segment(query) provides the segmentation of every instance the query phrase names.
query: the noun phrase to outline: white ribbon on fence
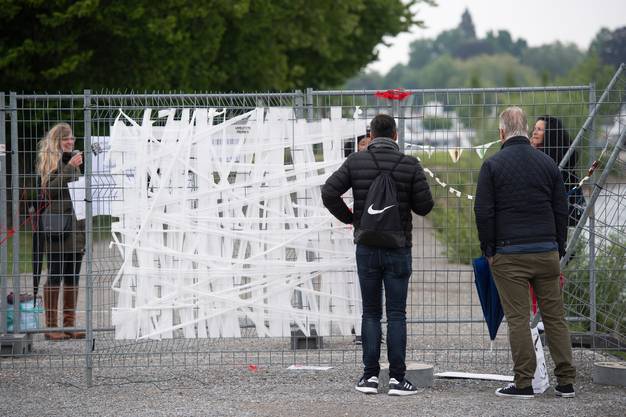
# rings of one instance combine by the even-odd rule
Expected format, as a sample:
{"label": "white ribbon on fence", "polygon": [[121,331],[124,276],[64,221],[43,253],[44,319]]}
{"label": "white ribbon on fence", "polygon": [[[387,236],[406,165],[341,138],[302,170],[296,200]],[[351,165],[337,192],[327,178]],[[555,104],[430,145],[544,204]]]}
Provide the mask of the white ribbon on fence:
{"label": "white ribbon on fence", "polygon": [[[341,108],[331,108],[329,119],[310,121],[296,118],[292,108],[259,108],[230,118],[214,109],[167,109],[159,111],[156,120],[151,109],[145,109],[141,124],[122,112],[111,130],[112,175],[125,198],[111,203],[111,214],[120,220],[112,224],[113,244],[123,257],[123,263],[111,286],[118,296],[111,315],[117,337],[123,339],[172,338],[177,331],[184,337],[242,337],[242,323],[254,330],[257,336],[290,336],[293,325],[309,337],[312,324],[318,335],[347,334],[360,329],[361,302],[355,267],[351,229],[329,216],[321,201],[320,185],[345,159],[343,143],[366,131],[366,123],[356,110],[352,118],[342,118]],[[287,154],[293,162],[285,164]]]}

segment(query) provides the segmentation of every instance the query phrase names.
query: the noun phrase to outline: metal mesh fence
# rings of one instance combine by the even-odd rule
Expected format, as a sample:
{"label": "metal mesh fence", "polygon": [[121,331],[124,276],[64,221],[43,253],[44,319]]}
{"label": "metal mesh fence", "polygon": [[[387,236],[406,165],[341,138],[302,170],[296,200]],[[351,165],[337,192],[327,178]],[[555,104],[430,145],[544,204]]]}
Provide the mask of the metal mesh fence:
{"label": "metal mesh fence", "polygon": [[[576,153],[567,156],[572,188],[585,176],[595,160],[595,172],[580,186],[585,199],[578,201],[581,211],[571,221],[564,289],[568,318],[579,347],[596,351],[624,349],[626,296],[624,266],[626,183],[623,134],[626,120],[626,77],[619,71],[609,89],[597,98],[594,86],[491,89],[411,90],[377,95],[375,91],[308,91],[285,94],[132,94],[86,93],[78,95],[2,95],[0,102],[0,145],[5,144],[0,178],[2,241],[0,248],[0,331],[7,334],[26,333],[32,350],[27,352],[2,352],[0,367],[15,366],[48,367],[86,367],[89,376],[92,368],[150,366],[212,366],[238,364],[360,364],[361,354],[358,335],[336,330],[342,325],[333,323],[322,338],[297,333],[293,322],[280,336],[260,337],[261,328],[249,320],[238,320],[239,337],[188,337],[184,325],[174,319],[171,338],[115,339],[113,312],[120,302],[115,280],[124,260],[117,246],[111,243],[117,217],[91,214],[106,212],[110,204],[129,199],[128,190],[117,181],[108,196],[97,196],[105,176],[93,170],[98,156],[89,150],[112,134],[111,129],[121,112],[140,125],[147,108],[154,112],[174,110],[177,118],[183,109],[217,109],[230,118],[258,108],[291,108],[290,129],[296,130],[300,119],[313,123],[337,117],[362,119],[364,125],[377,113],[393,114],[398,123],[399,142],[406,152],[419,158],[427,174],[437,205],[425,219],[414,216],[413,245],[413,270],[407,303],[408,346],[406,358],[458,369],[467,366],[486,368],[511,363],[505,322],[494,341],[490,342],[473,279],[471,258],[481,255],[473,215],[473,196],[481,163],[499,149],[497,133],[499,113],[509,105],[519,105],[527,112],[531,128],[537,118],[548,114],[559,118],[575,142]],[[78,148],[84,151],[86,211],[86,250],[80,272],[76,324],[72,327],[60,327],[60,331],[87,331],[87,340],[47,341],[42,333],[49,332],[39,300],[37,310],[26,296],[22,302],[7,303],[8,292],[33,294],[33,273],[36,268],[33,215],[39,211],[36,165],[37,143],[52,126],[62,121],[71,124]],[[342,158],[358,148],[356,133],[350,138],[323,139],[302,145],[295,134],[283,160],[297,170],[299,153],[311,152],[311,159],[318,162],[328,158],[330,146],[340,149]],[[290,302],[308,311],[325,296],[319,278],[312,274],[309,284],[297,284]],[[328,272],[336,281],[354,276],[354,266],[342,266]],[[49,273],[49,262],[42,259],[41,289]],[[8,317],[17,318],[13,330],[7,331]],[[311,197],[308,193],[295,202],[304,205]],[[267,193],[281,185],[268,184]],[[309,261],[323,265],[322,257]]]}

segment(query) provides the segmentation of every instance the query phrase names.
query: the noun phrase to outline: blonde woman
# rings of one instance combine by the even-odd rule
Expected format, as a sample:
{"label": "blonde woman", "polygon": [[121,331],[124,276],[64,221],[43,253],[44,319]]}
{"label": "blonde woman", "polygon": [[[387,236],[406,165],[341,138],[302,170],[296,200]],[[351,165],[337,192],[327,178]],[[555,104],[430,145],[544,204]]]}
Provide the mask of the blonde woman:
{"label": "blonde woman", "polygon": [[[48,259],[48,276],[44,291],[44,299],[46,327],[52,329],[57,327],[58,311],[58,299],[62,284],[63,288],[63,328],[75,327],[76,307],[78,295],[79,277],[85,243],[84,222],[76,219],[71,200],[67,183],[77,180],[80,175],[80,167],[83,162],[82,154],[74,150],[75,140],[71,127],[66,123],[59,123],[51,128],[40,142],[37,163],[37,173],[40,177],[41,191],[41,199],[46,206],[44,214],[70,216],[69,226],[64,233],[45,233],[45,248]],[[51,331],[45,334],[47,340],[80,339],[86,335],[82,332],[72,332]]]}

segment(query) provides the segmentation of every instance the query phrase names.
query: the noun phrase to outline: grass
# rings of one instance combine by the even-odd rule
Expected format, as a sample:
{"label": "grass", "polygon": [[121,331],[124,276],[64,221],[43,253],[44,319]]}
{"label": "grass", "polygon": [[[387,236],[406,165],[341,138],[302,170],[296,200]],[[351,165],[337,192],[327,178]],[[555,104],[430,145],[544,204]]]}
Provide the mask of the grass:
{"label": "grass", "polygon": [[625,351],[613,350],[609,350],[608,353],[624,361],[626,361],[626,353]]}
{"label": "grass", "polygon": [[[465,149],[456,163],[452,159],[448,151],[441,151],[433,152],[430,156],[425,152],[414,152],[413,156],[419,157],[424,168],[428,168],[442,182],[446,184],[445,189],[436,180],[427,175],[435,203],[433,210],[427,217],[432,220],[437,238],[445,248],[445,253],[449,261],[456,263],[469,264],[473,258],[480,256],[481,251],[476,229],[473,208],[474,200],[468,199],[468,195],[474,196],[479,171],[484,159],[480,158],[476,152],[470,149]],[[463,193],[460,198],[449,192],[450,187]],[[487,153],[486,157],[497,151],[498,147],[494,144]]]}
{"label": "grass", "polygon": [[[23,230],[19,232],[19,257],[18,264],[20,273],[28,273],[32,272],[32,233],[29,229],[28,231]],[[13,236],[3,243],[7,249],[7,271],[13,271],[13,264],[14,240],[17,236]]]}

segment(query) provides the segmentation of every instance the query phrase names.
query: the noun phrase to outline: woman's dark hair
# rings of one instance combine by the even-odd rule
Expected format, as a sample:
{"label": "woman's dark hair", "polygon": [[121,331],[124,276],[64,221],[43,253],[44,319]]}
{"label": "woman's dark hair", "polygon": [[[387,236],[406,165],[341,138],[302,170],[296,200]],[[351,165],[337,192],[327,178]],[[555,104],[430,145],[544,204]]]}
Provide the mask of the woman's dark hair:
{"label": "woman's dark hair", "polygon": [[[544,139],[542,147],[542,151],[548,155],[558,164],[560,164],[571,145],[571,140],[568,132],[564,127],[560,119],[549,115],[544,115],[537,118],[537,121],[541,120],[544,121],[545,125]],[[571,169],[575,168],[577,160],[577,154],[575,149],[565,166],[566,169]]]}

